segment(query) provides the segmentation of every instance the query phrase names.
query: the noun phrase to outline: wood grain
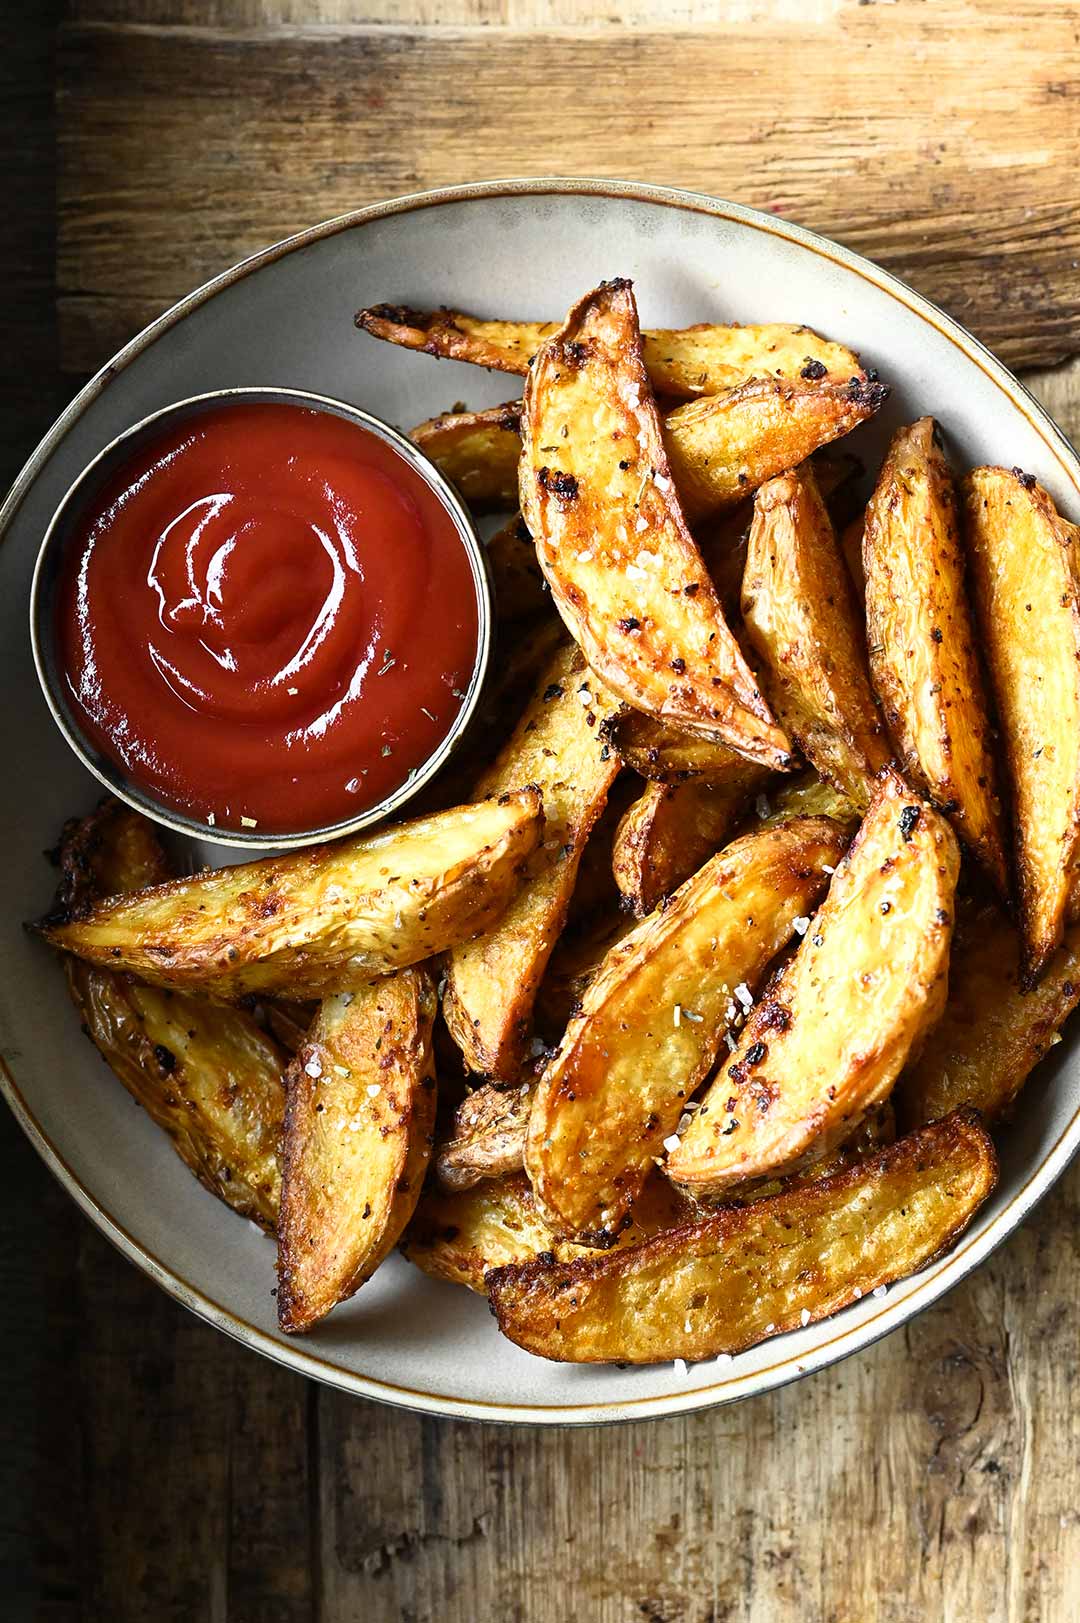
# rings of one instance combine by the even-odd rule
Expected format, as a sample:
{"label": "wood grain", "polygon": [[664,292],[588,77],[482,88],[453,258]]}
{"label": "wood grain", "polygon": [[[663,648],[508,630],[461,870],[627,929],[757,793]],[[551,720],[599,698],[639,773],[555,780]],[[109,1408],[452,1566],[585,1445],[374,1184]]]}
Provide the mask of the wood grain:
{"label": "wood grain", "polygon": [[67,27],[60,57],[60,313],[63,364],[87,370],[186,289],[259,246],[320,218],[394,193],[487,175],[565,172],[640,176],[737,197],[819,228],[901,272],[1017,365],[1049,362],[1080,348],[1080,171],[1080,100],[1069,72],[1080,28],[1076,6],[1027,0],[864,6],[843,0],[809,28],[786,7],[707,29],[574,29],[345,27],[224,29],[110,23]]}

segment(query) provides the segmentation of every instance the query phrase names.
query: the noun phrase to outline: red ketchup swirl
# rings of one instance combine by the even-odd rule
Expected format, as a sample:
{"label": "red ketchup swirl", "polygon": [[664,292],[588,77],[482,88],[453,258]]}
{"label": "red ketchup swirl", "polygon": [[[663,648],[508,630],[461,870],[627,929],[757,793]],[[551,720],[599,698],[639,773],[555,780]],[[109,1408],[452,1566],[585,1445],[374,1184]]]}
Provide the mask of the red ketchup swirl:
{"label": "red ketchup swirl", "polygon": [[225,830],[290,834],[332,826],[383,800],[427,761],[452,729],[476,667],[479,642],[477,592],[466,547],[439,497],[391,445],[352,421],[283,402],[219,406],[164,431],[116,472],[71,536],[58,589],[58,647],[75,715],[97,749],[165,805]]}

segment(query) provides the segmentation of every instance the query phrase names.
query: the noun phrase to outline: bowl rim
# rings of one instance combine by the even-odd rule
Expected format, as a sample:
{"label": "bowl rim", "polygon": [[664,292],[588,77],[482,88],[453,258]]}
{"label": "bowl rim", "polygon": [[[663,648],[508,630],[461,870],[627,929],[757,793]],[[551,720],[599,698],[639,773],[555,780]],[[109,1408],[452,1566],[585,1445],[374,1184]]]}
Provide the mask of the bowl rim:
{"label": "bowl rim", "polygon": [[[521,1424],[588,1425],[688,1414],[775,1389],[863,1349],[938,1300],[1006,1240],[1059,1178],[1080,1148],[1080,1108],[1076,1111],[1035,1168],[981,1233],[967,1233],[933,1276],[919,1276],[904,1297],[843,1328],[843,1317],[830,1321],[836,1333],[806,1352],[785,1357],[767,1369],[655,1397],[583,1403],[537,1404],[467,1400],[409,1388],[350,1372],[299,1343],[284,1343],[266,1330],[241,1319],[167,1267],[133,1236],[85,1188],[34,1117],[5,1058],[0,1055],[0,1088],[25,1132],[60,1183],[105,1236],[176,1300],[239,1342],[294,1370],[354,1395],[446,1418]],[[999,388],[1039,435],[1080,498],[1080,459],[1064,434],[1021,381],[959,323],[890,272],[820,234],[756,209],[693,191],[635,181],[546,175],[500,178],[406,194],[341,214],[267,246],[194,289],[141,331],[96,373],[63,411],[29,457],[0,508],[0,541],[45,461],[114,375],[187,314],[259,268],[311,243],[373,221],[438,206],[490,198],[553,195],[625,199],[728,220],[797,245],[871,283],[929,323]]]}
{"label": "bowl rim", "polygon": [[[462,499],[448,478],[424,452],[397,429],[369,411],[316,391],[282,386],[243,385],[220,388],[185,397],[153,411],[115,436],[76,475],[54,510],[40,543],[32,574],[29,602],[30,642],[39,684],[56,726],[78,760],[113,796],[164,828],[187,837],[211,840],[216,845],[251,855],[295,849],[355,835],[404,810],[446,762],[465,733],[477,707],[490,659],[493,635],[493,595],[483,547]],[[56,655],[55,594],[68,537],[104,480],[132,453],[169,424],[194,419],[212,409],[244,403],[289,404],[348,421],[387,444],[432,491],[450,517],[469,564],[477,605],[476,650],[465,698],[447,733],[423,763],[381,800],[338,822],[293,832],[258,832],[212,825],[168,805],[94,746],[66,698],[61,667]]]}

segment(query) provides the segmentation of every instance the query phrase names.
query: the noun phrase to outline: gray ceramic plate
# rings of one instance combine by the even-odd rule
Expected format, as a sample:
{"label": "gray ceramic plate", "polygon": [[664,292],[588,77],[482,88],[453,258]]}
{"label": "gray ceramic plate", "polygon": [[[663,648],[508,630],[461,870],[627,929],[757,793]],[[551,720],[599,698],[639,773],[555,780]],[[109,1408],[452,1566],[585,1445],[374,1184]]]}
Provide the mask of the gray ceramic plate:
{"label": "gray ceramic plate", "polygon": [[200,1188],[83,1039],[55,962],[19,928],[47,906],[54,878],[42,855],[66,816],[95,802],[96,786],[75,762],[49,718],[34,676],[25,621],[33,555],[52,511],[81,467],[118,432],[169,401],[230,385],[299,386],[353,402],[406,426],[459,399],[481,406],[512,396],[514,380],[392,349],[353,332],[353,311],[386,299],[525,317],[557,317],[587,286],[618,273],[635,279],[644,325],[671,326],[709,319],[803,321],[852,346],[894,386],[888,410],[862,448],[872,455],[895,425],[930,410],[944,422],[957,462],[1000,461],[1035,472],[1071,516],[1080,515],[1080,462],[1022,386],[961,328],[875,266],[785,222],[700,196],[611,181],[504,181],[401,199],[325,224],[269,249],[194,293],[129,344],[74,401],[33,456],[3,509],[0,560],[0,749],[9,787],[3,814],[4,885],[0,902],[0,1036],[7,1099],[45,1160],[100,1229],[177,1299],[256,1350],[347,1390],[440,1414],[529,1422],[589,1422],[685,1412],[773,1387],[865,1346],[938,1298],[1007,1236],[1059,1175],[1080,1141],[1080,1075],[1075,1028],[1026,1092],[1020,1118],[1004,1140],[999,1191],[948,1259],[826,1322],[769,1342],[729,1363],[631,1370],[572,1368],[538,1361],[501,1340],[482,1300],[425,1278],[396,1256],[355,1299],[305,1339],[288,1342],[274,1328],[272,1247]]}

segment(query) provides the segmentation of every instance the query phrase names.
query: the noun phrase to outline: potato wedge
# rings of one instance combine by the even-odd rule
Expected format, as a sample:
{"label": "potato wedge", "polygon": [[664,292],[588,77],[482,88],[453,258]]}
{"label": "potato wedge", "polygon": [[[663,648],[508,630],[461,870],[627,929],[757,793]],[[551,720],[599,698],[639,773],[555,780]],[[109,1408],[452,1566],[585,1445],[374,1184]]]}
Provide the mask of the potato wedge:
{"label": "potato wedge", "polygon": [[623,817],[616,832],[613,849],[613,873],[626,905],[639,919],[649,913],[717,851],[747,810],[748,792],[746,788],[715,785],[701,778],[674,784],[649,783]]}
{"label": "potato wedge", "polygon": [[586,991],[608,954],[636,926],[633,917],[618,905],[614,904],[565,931],[558,940],[537,994],[535,1013],[538,1035],[553,1047],[560,1041],[571,1018],[579,1012]]}
{"label": "potato wedge", "polygon": [[[429,1184],[403,1237],[400,1248],[408,1259],[431,1276],[462,1284],[483,1295],[486,1275],[492,1269],[542,1258],[551,1261],[603,1256],[603,1252],[559,1239],[543,1224],[527,1179],[519,1174],[486,1181],[459,1192],[447,1193]],[[616,1247],[631,1246],[689,1220],[696,1208],[661,1176],[655,1173],[646,1185],[626,1225],[613,1242]]]}
{"label": "potato wedge", "polygon": [[979,626],[996,703],[1011,784],[1016,837],[1019,902],[1025,946],[1024,985],[1033,984],[1062,940],[1080,842],[1080,586],[1077,551],[1078,530],[1059,515],[1046,491],[1021,470],[985,467],[970,472],[963,486],[967,542]]}
{"label": "potato wedge", "polygon": [[367,836],[180,879],[98,905],[66,922],[45,921],[40,928],[51,943],[92,963],[132,973],[153,984],[205,992],[224,1000],[236,1000],[249,993],[280,992],[297,999],[353,989],[378,976],[428,957],[488,927],[503,912],[520,885],[521,867],[540,841],[543,815],[538,791],[524,788],[497,801],[460,807]]}
{"label": "potato wedge", "polygon": [[470,1069],[503,1081],[516,1081],[521,1068],[537,989],[566,915],[584,845],[603,808],[620,763],[601,736],[600,723],[612,704],[574,646],[560,648],[546,668],[513,735],[476,790],[480,795],[500,795],[529,783],[542,791],[545,815],[544,842],[532,855],[523,884],[490,930],[453,948],[448,959],[443,1006],[445,1020]]}
{"label": "potato wedge", "polygon": [[[775,323],[754,325],[699,324],[688,328],[645,331],[642,336],[644,360],[654,390],[659,394],[687,398],[727,388],[752,376],[819,377],[826,371],[846,375],[859,368],[858,358],[850,349],[822,338],[806,326]],[[487,321],[446,309],[427,312],[383,303],[356,313],[356,326],[374,336],[406,348],[524,376],[534,355],[559,329],[559,323]]]}
{"label": "potato wedge", "polygon": [[866,583],[863,561],[863,547],[865,528],[865,513],[858,513],[839,531],[839,545],[852,585],[856,601],[861,613],[865,613]]}
{"label": "potato wedge", "polygon": [[850,835],[854,833],[861,819],[859,810],[847,797],[811,770],[796,779],[778,781],[766,795],[759,796],[756,812],[762,827],[776,826],[795,816],[825,816],[836,822]]}
{"label": "potato wedge", "polygon": [[1080,926],[1067,928],[1064,945],[1052,956],[1036,988],[1024,992],[1021,979],[1021,939],[1015,927],[993,903],[969,903],[959,911],[950,964],[948,1000],[943,1015],[918,1055],[901,1076],[893,1095],[903,1126],[915,1126],[940,1118],[959,1105],[972,1105],[990,1124],[1008,1113],[1032,1070],[1056,1042],[1062,1025],[1080,1002]]}
{"label": "potato wedge", "polygon": [[324,999],[309,1037],[289,1068],[283,1145],[277,1305],[280,1327],[291,1333],[307,1330],[369,1279],[397,1241],[418,1200],[430,1155],[437,1100],[431,1041],[436,996],[426,970],[406,968],[350,993]]}
{"label": "potato wedge", "polygon": [[716,594],[685,524],[670,477],[657,414],[642,363],[636,311],[629,283],[618,281],[602,286],[573,307],[562,330],[538,351],[526,388],[520,480],[522,509],[557,608],[593,670],[624,702],[707,738],[720,740],[760,764],[783,768],[791,750],[774,722],[722,614]]}
{"label": "potato wedge", "polygon": [[481,411],[444,413],[417,425],[408,436],[456,486],[471,509],[477,513],[514,509],[518,503],[518,463],[520,455],[520,401]]}
{"label": "potato wedge", "polygon": [[902,774],[949,817],[959,837],[987,873],[1000,895],[1008,892],[1002,809],[998,794],[987,703],[964,582],[966,563],[960,536],[957,498],[935,420],[925,417],[895,434],[865,516],[863,544],[868,649],[871,678]]}
{"label": "potato wedge", "polygon": [[761,676],[784,725],[816,769],[864,809],[869,803],[876,775],[892,753],[870,688],[856,606],[834,533],[811,469],[804,466],[771,481],[758,492],[748,546],[742,597],[745,633],[762,662]]}
{"label": "potato wedge", "polygon": [[765,782],[769,776],[768,769],[755,765],[726,745],[708,740],[671,726],[628,706],[622,706],[605,724],[606,736],[620,759],[641,776],[651,781],[672,782],[692,777],[702,777],[717,785],[750,788]]}
{"label": "potato wedge", "polygon": [[[86,1032],[126,1089],[170,1139],[182,1161],[207,1189],[238,1213],[273,1233],[277,1221],[280,1190],[278,1152],[285,1101],[284,1078],[287,1054],[247,1011],[216,1005],[199,996],[163,991],[69,956],[65,961],[68,984]],[[169,872],[164,853],[150,823],[115,801],[105,801],[90,817],[67,826],[60,845],[62,909],[69,911],[93,903],[99,895],[113,895],[163,880]]]}
{"label": "potato wedge", "polygon": [[676,408],[664,418],[664,440],[674,481],[687,520],[692,524],[738,505],[746,496],[771,479],[808,458],[816,449],[831,443],[875,415],[889,395],[887,386],[858,374],[846,380],[753,380],[722,394],[709,395]]}
{"label": "potato wedge", "polygon": [[949,1250],[996,1184],[997,1164],[992,1142],[973,1112],[956,1112],[833,1176],[743,1207],[731,1207],[636,1246],[567,1264],[541,1261],[501,1268],[486,1276],[489,1299],[503,1334],[533,1354],[562,1361],[650,1363],[679,1358],[693,1361],[742,1351],[770,1337],[827,1317],[869,1293],[921,1269]]}
{"label": "potato wedge", "polygon": [[486,542],[485,552],[495,597],[496,613],[500,626],[531,620],[552,612],[550,593],[537,559],[531,536],[520,514],[516,514]]}
{"label": "potato wedge", "polygon": [[470,1092],[458,1107],[454,1117],[452,1137],[438,1147],[435,1157],[435,1171],[438,1182],[446,1191],[464,1190],[483,1180],[522,1171],[526,1135],[535,1087],[535,1080],[508,1087],[482,1086]]}
{"label": "potato wedge", "polygon": [[737,1014],[733,991],[757,981],[826,885],[825,865],[839,863],[845,843],[842,831],[829,821],[806,819],[737,840],[715,856],[658,911],[640,924],[611,952],[585,992],[580,1013],[571,1020],[558,1050],[540,1077],[530,1119],[525,1165],[543,1216],[555,1232],[587,1244],[603,1244],[629,1210],[692,1095],[713,1064],[722,1034]]}
{"label": "potato wedge", "polygon": [[779,971],[748,1018],[735,1049],[724,1061],[666,1168],[670,1177],[692,1194],[710,1197],[750,1180],[790,1172],[829,1153],[891,1089],[910,1052],[944,1008],[959,854],[949,823],[887,771],[857,837],[833,877],[827,898],[793,958]]}

